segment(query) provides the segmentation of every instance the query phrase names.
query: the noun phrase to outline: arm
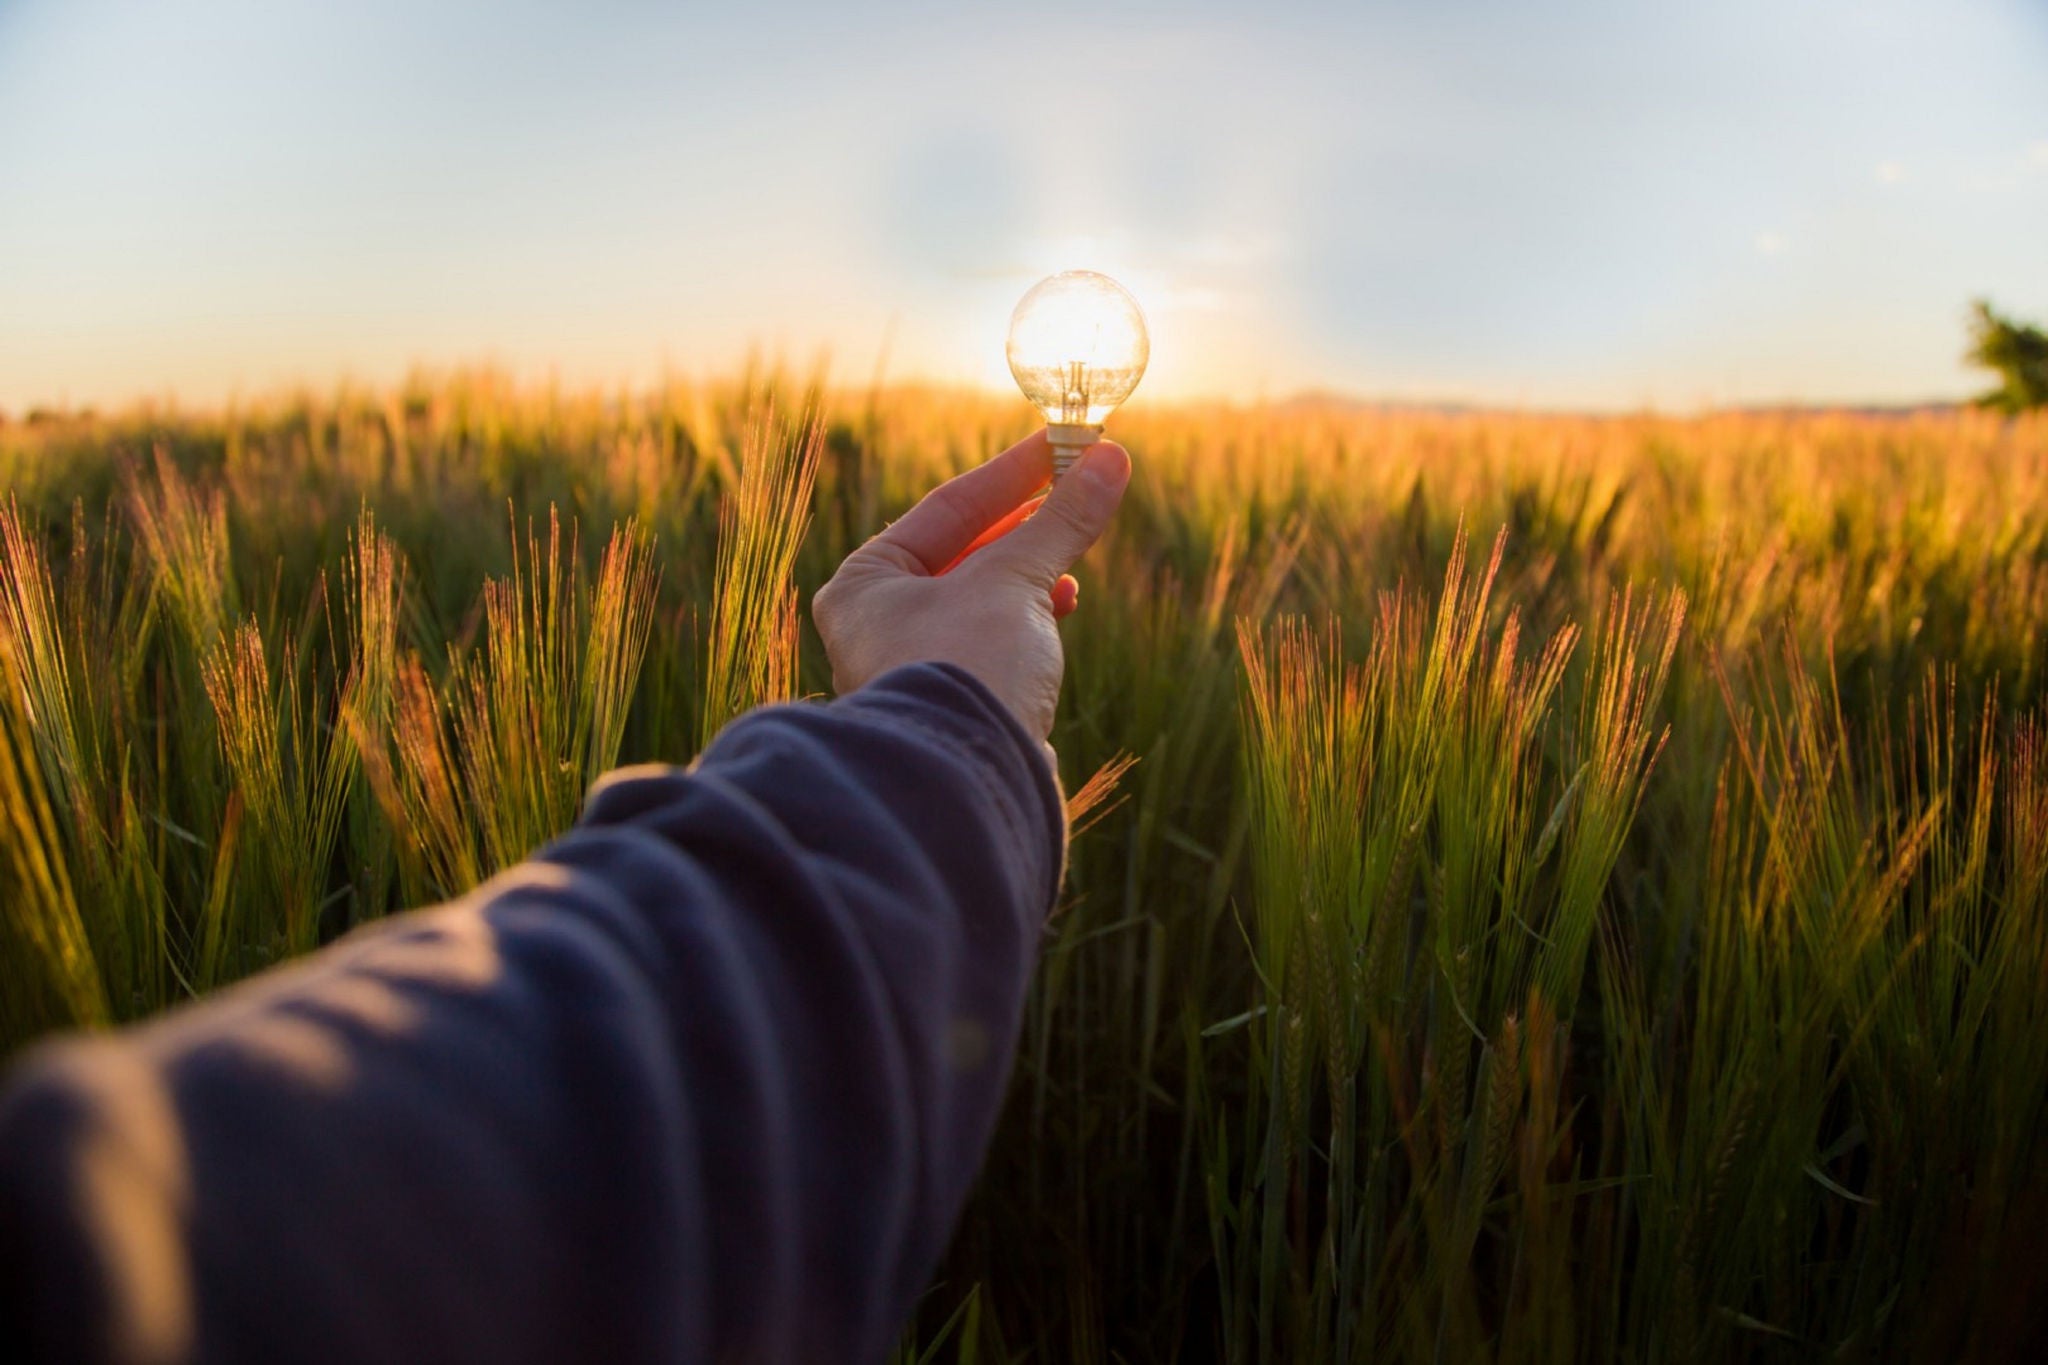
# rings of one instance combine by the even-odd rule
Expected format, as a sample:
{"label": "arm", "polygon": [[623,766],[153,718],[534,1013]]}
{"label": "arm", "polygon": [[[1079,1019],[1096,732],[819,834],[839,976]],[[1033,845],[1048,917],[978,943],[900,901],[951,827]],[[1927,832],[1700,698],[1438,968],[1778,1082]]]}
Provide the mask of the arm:
{"label": "arm", "polygon": [[941,1251],[984,1149],[1010,1065],[1038,931],[1058,887],[1065,824],[1045,750],[1062,664],[1054,620],[1076,604],[1067,568],[1110,520],[1130,468],[1120,448],[1099,446],[1027,522],[1015,513],[1050,467],[1039,437],[941,488],[849,560],[814,608],[843,698],[828,706],[775,707],[735,722],[691,771],[629,770],[598,785],[576,830],[458,903],[395,920],[149,1027],[42,1049],[0,1094],[0,1339],[55,1360],[858,1360],[879,1358]]}
{"label": "arm", "polygon": [[929,665],[904,669],[833,705],[772,708],[735,723],[692,771],[628,770],[599,785],[577,830],[463,901],[358,935],[310,962],[129,1036],[69,1043],[46,1052],[16,1082],[0,1120],[0,1229],[21,1311],[51,1358],[77,1345],[120,1358],[857,1360],[878,1358],[944,1248],[1000,1104],[1040,925],[1056,891],[1064,830],[1057,790],[1030,734],[961,670]]}

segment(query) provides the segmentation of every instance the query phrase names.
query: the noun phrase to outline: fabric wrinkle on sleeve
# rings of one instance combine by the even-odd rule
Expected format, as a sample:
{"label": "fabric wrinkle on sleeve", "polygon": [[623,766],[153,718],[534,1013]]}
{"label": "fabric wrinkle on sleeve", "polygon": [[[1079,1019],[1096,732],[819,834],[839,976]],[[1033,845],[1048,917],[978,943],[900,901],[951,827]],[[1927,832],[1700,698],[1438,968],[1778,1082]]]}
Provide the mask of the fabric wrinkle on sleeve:
{"label": "fabric wrinkle on sleeve", "polygon": [[[1063,866],[1065,829],[1059,789],[1037,745],[979,682],[947,665],[913,665],[837,702],[765,708],[733,723],[691,769],[625,769],[594,786],[579,825],[525,863],[454,903],[363,930],[321,953],[132,1032],[38,1050],[0,1098],[0,1212],[0,1265],[34,1271],[0,1306],[0,1332],[79,1359],[138,1359],[104,1325],[184,1323],[160,1358],[447,1359],[879,1360],[923,1287],[967,1195],[1006,1088],[1029,975]],[[85,1133],[146,1154],[154,1173],[127,1186],[135,1228],[96,1225]],[[141,1275],[121,1239],[139,1229],[163,1242],[183,1278]],[[137,1077],[162,1102],[153,1110],[115,1101],[107,1076]],[[120,1310],[82,1317],[65,1309],[96,1302]]]}

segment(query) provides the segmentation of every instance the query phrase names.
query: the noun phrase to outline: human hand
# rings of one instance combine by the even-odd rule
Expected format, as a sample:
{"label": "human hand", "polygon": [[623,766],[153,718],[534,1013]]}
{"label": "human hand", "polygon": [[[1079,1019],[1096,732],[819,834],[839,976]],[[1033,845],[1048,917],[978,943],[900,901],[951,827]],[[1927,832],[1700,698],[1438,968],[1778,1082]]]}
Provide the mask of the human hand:
{"label": "human hand", "polygon": [[1063,654],[1056,623],[1078,605],[1078,582],[1065,571],[1096,541],[1117,509],[1130,475],[1129,455],[1116,443],[1098,442],[1042,500],[1031,497],[1051,476],[1052,454],[1042,431],[978,467],[947,482],[850,555],[813,600],[813,613],[841,695],[900,665],[921,661],[951,662],[968,670],[1006,704],[1030,733],[1043,740],[1050,735],[1063,672]]}

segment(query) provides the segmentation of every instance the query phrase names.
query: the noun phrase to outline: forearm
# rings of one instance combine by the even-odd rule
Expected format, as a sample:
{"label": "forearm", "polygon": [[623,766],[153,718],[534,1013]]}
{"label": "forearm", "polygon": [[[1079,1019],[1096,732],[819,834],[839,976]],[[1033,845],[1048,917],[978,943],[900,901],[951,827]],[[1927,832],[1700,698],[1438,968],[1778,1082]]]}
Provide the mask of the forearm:
{"label": "forearm", "polygon": [[11,1089],[0,1124],[0,1231],[24,1310],[59,1333],[105,1324],[130,1340],[253,1358],[856,1359],[878,1355],[944,1246],[1000,1104],[1040,925],[1056,888],[1064,834],[1057,794],[1034,743],[978,687],[935,669],[909,669],[839,703],[759,712],[730,728],[695,770],[621,773],[594,790],[583,823],[531,862],[462,901],[362,935],[296,968],[138,1033],[53,1050]]}

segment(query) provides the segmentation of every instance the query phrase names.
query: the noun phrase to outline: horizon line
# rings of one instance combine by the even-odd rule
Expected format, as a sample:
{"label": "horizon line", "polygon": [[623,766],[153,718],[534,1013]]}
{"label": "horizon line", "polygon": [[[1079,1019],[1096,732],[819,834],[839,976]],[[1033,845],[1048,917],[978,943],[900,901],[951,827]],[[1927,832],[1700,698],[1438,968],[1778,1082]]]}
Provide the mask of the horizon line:
{"label": "horizon line", "polygon": [[[780,357],[764,361],[751,356],[741,365],[706,371],[667,366],[657,379],[563,379],[558,366],[522,367],[490,359],[449,364],[415,362],[397,379],[364,379],[346,371],[326,380],[299,378],[246,386],[228,385],[217,397],[188,399],[171,390],[139,389],[115,400],[79,402],[63,397],[0,404],[0,425],[26,425],[152,415],[215,416],[365,395],[399,396],[411,390],[483,383],[502,384],[517,392],[641,402],[677,388],[790,388],[842,398],[893,392],[942,393],[1027,403],[1013,388],[969,381],[910,375],[851,383],[830,381],[822,357],[805,368]],[[1703,399],[1688,405],[1653,402],[1568,404],[1380,393],[1329,384],[1309,384],[1249,398],[1195,391],[1150,397],[1140,393],[1126,407],[1169,410],[1213,409],[1246,412],[1315,407],[1368,411],[1573,417],[1704,417],[1713,415],[1826,413],[1905,415],[1975,408],[1979,395],[1929,395],[1908,399],[1785,397],[1731,402]]]}

